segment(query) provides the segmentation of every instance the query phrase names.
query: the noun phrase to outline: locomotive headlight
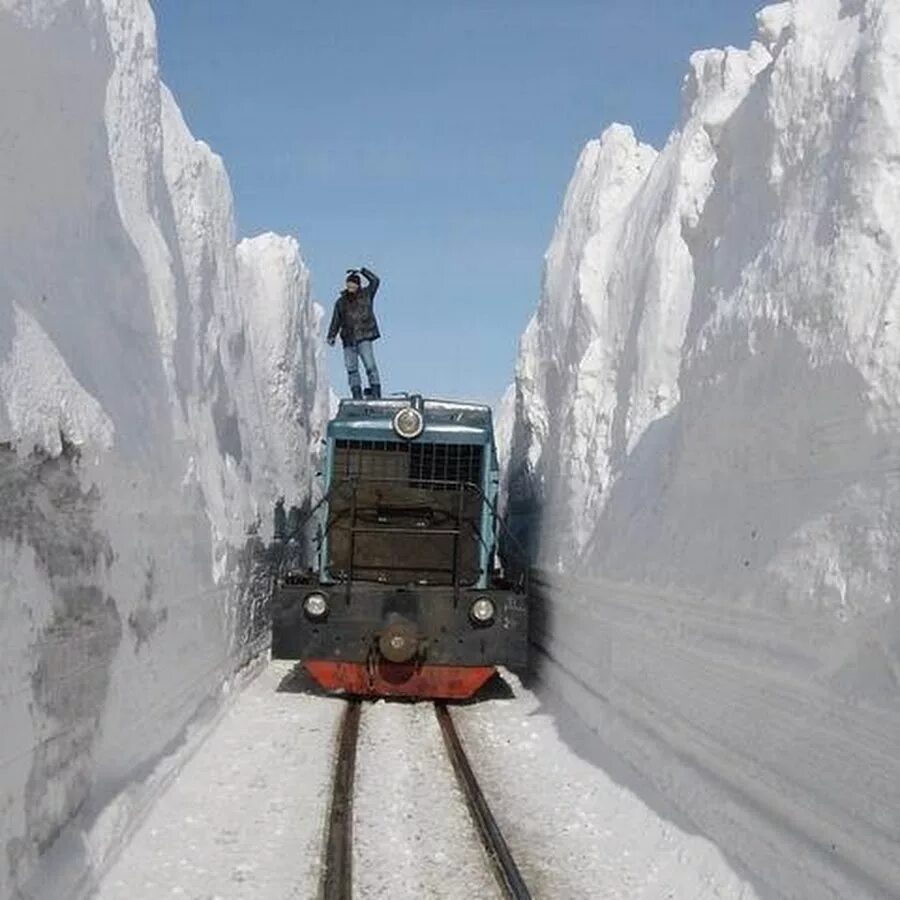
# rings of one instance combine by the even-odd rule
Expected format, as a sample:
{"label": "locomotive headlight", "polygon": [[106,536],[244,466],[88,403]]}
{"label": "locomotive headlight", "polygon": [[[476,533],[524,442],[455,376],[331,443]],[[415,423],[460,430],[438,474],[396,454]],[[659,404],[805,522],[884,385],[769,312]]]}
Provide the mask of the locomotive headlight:
{"label": "locomotive headlight", "polygon": [[323,618],[328,613],[328,601],[326,596],[318,592],[307,595],[303,602],[303,609],[308,618],[315,620]]}
{"label": "locomotive headlight", "polygon": [[496,611],[493,601],[486,597],[482,597],[475,600],[470,607],[470,618],[478,625],[489,625],[494,619]]}
{"label": "locomotive headlight", "polygon": [[404,408],[397,412],[393,419],[393,429],[399,436],[410,441],[420,436],[424,430],[424,420],[422,414],[412,406]]}

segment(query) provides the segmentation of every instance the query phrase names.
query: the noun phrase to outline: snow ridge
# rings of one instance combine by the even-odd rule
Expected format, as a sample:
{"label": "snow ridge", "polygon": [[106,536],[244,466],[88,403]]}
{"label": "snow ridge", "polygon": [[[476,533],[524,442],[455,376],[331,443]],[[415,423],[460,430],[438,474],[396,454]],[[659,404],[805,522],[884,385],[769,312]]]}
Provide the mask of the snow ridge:
{"label": "snow ridge", "polygon": [[0,786],[0,896],[74,897],[87,888],[143,802],[138,774],[159,765],[201,709],[217,707],[235,670],[266,645],[258,554],[275,496],[307,494],[328,406],[320,337],[321,312],[309,299],[309,276],[295,240],[272,235],[236,242],[231,190],[223,163],[205,144],[193,138],[172,95],[159,81],[154,18],[148,0],[0,0],[0,498],[5,512],[0,520]]}
{"label": "snow ridge", "polygon": [[[545,571],[547,677],[572,705],[630,716],[632,725],[605,729],[606,738],[637,754],[633,725],[672,722],[655,739],[694,757],[697,767],[743,791],[744,780],[716,763],[726,758],[760,777],[748,795],[800,841],[782,840],[777,860],[763,835],[700,810],[699,800],[658,771],[645,742],[646,770],[779,895],[880,896],[900,882],[890,848],[900,840],[900,769],[889,748],[900,738],[900,590],[894,562],[900,551],[900,382],[900,164],[900,7],[891,0],[792,0],[760,11],[758,40],[749,48],[694,53],[683,88],[683,119],[659,155],[639,144],[629,130],[615,125],[584,150],[547,256],[541,303],[521,341],[509,476],[509,509]],[[735,688],[727,715],[698,675],[716,673]],[[667,638],[634,645],[634,617]],[[582,605],[603,613],[593,627],[580,620]],[[852,720],[859,731],[848,745],[837,723]],[[781,716],[790,722],[790,740],[773,732]],[[608,708],[584,696],[585,685],[605,698]],[[813,747],[817,778],[806,776]]]}

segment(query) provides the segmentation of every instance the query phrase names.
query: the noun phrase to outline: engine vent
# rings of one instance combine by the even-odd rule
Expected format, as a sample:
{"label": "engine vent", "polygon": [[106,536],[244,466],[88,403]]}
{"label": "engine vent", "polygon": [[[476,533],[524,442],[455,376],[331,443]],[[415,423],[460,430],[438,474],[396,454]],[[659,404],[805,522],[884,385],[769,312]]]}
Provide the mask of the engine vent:
{"label": "engine vent", "polygon": [[452,490],[461,484],[481,485],[484,447],[479,445],[337,440],[333,474],[337,480],[355,476],[361,480],[401,480],[413,487]]}

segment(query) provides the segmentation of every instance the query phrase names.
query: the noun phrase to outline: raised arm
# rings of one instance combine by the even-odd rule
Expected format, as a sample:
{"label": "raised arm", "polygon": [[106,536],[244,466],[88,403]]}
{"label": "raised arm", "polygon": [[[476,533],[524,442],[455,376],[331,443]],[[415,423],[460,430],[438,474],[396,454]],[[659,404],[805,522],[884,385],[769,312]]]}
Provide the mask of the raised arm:
{"label": "raised arm", "polygon": [[360,272],[365,276],[369,283],[370,297],[374,299],[376,293],[377,293],[380,283],[379,277],[373,272],[364,266],[360,268]]}

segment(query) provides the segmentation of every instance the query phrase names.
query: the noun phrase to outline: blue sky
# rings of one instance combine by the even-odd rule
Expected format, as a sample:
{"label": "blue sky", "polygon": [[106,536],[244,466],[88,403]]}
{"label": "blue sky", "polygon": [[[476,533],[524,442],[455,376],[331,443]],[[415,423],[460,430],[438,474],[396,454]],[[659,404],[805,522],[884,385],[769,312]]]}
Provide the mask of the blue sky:
{"label": "blue sky", "polygon": [[[224,156],[232,181],[241,236],[271,230],[297,235],[312,271],[314,296],[330,309],[346,268],[367,262],[384,280],[377,307],[384,337],[376,346],[386,389],[495,401],[512,377],[518,338],[538,300],[543,257],[573,165],[584,143],[614,121],[630,123],[642,139],[660,147],[678,119],[680,86],[691,51],[708,46],[746,46],[755,34],[755,0],[318,0],[152,0],[158,22],[162,71],[195,134]],[[328,351],[335,388],[347,390],[339,352]]]}

